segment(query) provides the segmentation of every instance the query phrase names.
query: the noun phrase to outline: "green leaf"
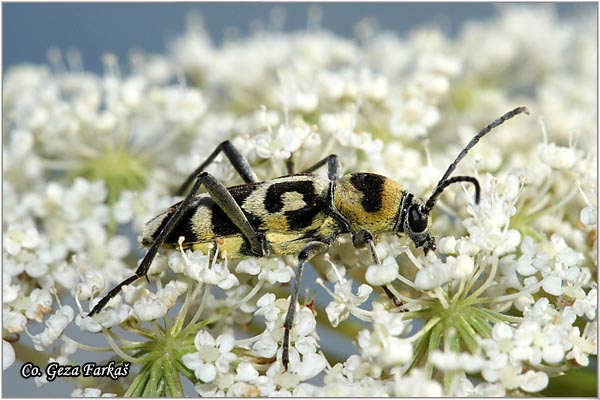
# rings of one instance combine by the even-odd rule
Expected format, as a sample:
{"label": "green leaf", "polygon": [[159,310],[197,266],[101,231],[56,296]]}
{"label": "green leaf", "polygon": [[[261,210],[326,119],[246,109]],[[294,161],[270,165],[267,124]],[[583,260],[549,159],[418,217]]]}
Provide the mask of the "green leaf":
{"label": "green leaf", "polygon": [[598,397],[598,378],[596,369],[585,368],[567,370],[565,375],[550,379],[548,387],[544,391],[540,392],[542,396],[549,397]]}

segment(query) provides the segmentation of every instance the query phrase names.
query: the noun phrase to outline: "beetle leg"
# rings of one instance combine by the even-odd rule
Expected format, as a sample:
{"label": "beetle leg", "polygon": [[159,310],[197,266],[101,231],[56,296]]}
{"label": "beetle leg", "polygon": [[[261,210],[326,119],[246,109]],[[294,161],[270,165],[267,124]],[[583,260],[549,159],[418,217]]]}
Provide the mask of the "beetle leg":
{"label": "beetle leg", "polygon": [[200,187],[204,185],[215,202],[227,215],[231,220],[240,230],[245,238],[249,243],[253,254],[258,257],[269,254],[268,244],[264,236],[256,233],[250,224],[240,207],[225,186],[210,174],[206,172],[202,172],[198,176],[191,190],[179,204],[153,242],[134,274],[120,283],[99,301],[88,315],[91,316],[97,313],[114,297],[120,292],[123,286],[131,284],[141,277],[146,277],[148,270],[160,247],[184,214]]}
{"label": "beetle leg", "polygon": [[182,195],[199,174],[222,152],[229,160],[238,173],[246,183],[258,182],[258,179],[255,174],[246,158],[233,146],[229,140],[228,140],[221,143],[195,171],[188,176],[175,193],[175,195]]}
{"label": "beetle leg", "polygon": [[295,156],[294,158],[295,153],[291,153],[290,157],[287,158],[285,162],[288,175],[294,175],[295,173]]}
{"label": "beetle leg", "polygon": [[341,170],[341,164],[336,154],[331,154],[316,163],[310,167],[307,168],[300,173],[311,173],[322,166],[327,164],[328,174],[328,178],[333,181],[339,180],[341,176],[342,171]]}
{"label": "beetle leg", "polygon": [[329,248],[331,244],[317,241],[313,241],[305,245],[298,255],[298,263],[296,271],[295,281],[284,323],[284,333],[282,347],[282,362],[286,371],[287,371],[289,362],[289,334],[293,324],[297,299],[300,288],[301,281],[304,264],[309,260],[315,256],[326,252]]}
{"label": "beetle leg", "polygon": [[[372,234],[367,229],[362,229],[352,235],[353,244],[357,248],[363,248],[368,244],[372,259],[374,264],[381,264],[381,261],[376,251],[374,240]],[[382,288],[387,296],[390,298],[396,307],[402,307],[403,303],[393,294],[387,285],[382,285]]]}

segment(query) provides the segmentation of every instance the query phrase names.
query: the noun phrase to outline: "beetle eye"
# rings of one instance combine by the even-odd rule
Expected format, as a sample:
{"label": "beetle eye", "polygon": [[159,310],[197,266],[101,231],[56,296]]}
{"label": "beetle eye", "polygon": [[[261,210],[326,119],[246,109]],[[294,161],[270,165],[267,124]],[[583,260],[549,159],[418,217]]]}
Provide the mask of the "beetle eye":
{"label": "beetle eye", "polygon": [[428,222],[428,215],[422,212],[422,211],[418,205],[413,205],[409,208],[408,219],[408,223],[409,227],[413,232],[417,233],[422,232],[427,228]]}

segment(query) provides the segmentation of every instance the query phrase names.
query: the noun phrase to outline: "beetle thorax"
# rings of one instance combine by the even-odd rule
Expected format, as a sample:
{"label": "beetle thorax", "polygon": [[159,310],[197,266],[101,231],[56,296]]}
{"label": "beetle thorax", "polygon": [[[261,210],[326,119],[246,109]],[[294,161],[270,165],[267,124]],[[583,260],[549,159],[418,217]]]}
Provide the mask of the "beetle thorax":
{"label": "beetle thorax", "polygon": [[406,192],[402,186],[390,179],[380,175],[368,173],[353,173],[344,176],[334,183],[333,201],[336,208],[349,222],[352,230],[367,229],[372,232],[392,231],[397,220],[403,199]]}

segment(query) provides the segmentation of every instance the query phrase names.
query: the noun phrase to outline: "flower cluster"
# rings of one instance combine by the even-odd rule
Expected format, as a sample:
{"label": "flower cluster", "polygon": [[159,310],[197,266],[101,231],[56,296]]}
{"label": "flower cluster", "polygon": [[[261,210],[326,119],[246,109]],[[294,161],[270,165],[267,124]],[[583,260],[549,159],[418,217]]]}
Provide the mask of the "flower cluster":
{"label": "flower cluster", "polygon": [[[595,20],[585,15],[560,18],[551,8],[533,5],[526,7],[501,7],[496,18],[469,23],[453,38],[434,28],[421,28],[404,37],[378,30],[369,20],[360,24],[357,39],[342,38],[317,27],[294,33],[269,30],[213,45],[198,19],[191,19],[187,31],[172,42],[166,55],[133,54],[131,66],[125,73],[113,56],[106,55],[103,75],[83,72],[77,55],[51,51],[49,66],[20,66],[9,69],[4,79],[3,214],[3,369],[37,351],[44,362],[70,363],[75,352],[108,351],[135,366],[135,374],[111,386],[73,378],[74,395],[184,396],[181,377],[193,383],[196,393],[205,396],[523,396],[546,391],[555,376],[591,365],[597,352],[597,177],[596,74]],[[209,254],[181,248],[159,252],[145,280],[124,287],[98,315],[86,314],[115,283],[131,275],[140,254],[133,243],[146,221],[179,200],[170,194],[226,138],[247,158],[261,181],[304,169],[335,152],[345,171],[367,171],[382,174],[402,184],[410,192],[425,199],[465,144],[481,128],[506,111],[525,104],[536,118],[516,117],[484,138],[459,165],[457,174],[476,176],[482,188],[478,204],[469,185],[454,185],[445,190],[432,213],[437,250],[423,256],[406,237],[380,234],[375,249],[382,263],[374,264],[370,251],[354,248],[349,237],[340,237],[327,253],[310,260],[319,277],[305,276],[290,336],[289,369],[283,367],[281,346],[296,261],[293,257],[217,259],[219,243],[211,244]],[[206,169],[229,187],[242,181],[225,157],[219,157]],[[103,349],[86,344],[93,333],[107,340]],[[381,290],[382,284],[403,304],[397,307]],[[27,334],[35,350],[22,353],[24,338]],[[81,331],[77,338],[66,332],[72,324]],[[36,385],[48,384],[46,377],[37,377]]]}

